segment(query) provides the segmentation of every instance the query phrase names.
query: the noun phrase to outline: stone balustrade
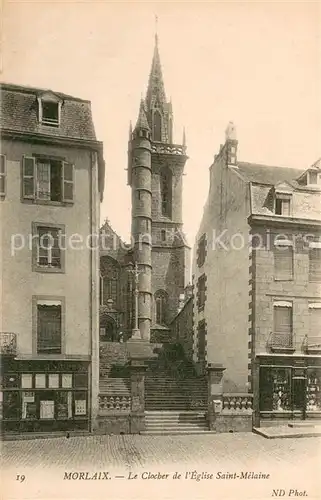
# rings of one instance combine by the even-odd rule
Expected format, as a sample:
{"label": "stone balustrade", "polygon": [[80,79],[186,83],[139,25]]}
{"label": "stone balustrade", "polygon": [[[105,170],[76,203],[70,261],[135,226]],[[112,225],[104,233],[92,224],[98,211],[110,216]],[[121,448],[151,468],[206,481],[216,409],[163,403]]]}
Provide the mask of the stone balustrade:
{"label": "stone balustrade", "polygon": [[182,145],[168,144],[152,144],[152,153],[167,154],[176,155],[180,155],[182,156],[186,154],[186,147]]}
{"label": "stone balustrade", "polygon": [[222,413],[252,413],[252,405],[253,395],[247,393],[241,394],[243,393],[237,393],[233,394],[223,394],[223,404]]}
{"label": "stone balustrade", "polygon": [[115,411],[130,412],[131,408],[131,397],[122,395],[103,395],[99,397],[99,410],[103,412],[111,412]]}

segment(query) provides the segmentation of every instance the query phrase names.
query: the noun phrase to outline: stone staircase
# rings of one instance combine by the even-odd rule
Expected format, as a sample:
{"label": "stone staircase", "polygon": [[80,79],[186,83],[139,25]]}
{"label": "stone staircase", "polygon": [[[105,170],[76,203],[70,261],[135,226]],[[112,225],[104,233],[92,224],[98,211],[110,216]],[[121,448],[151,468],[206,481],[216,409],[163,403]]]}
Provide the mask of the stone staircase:
{"label": "stone staircase", "polygon": [[100,365],[99,369],[100,373],[99,388],[100,396],[130,397],[130,376],[127,364],[128,364],[128,354],[126,344],[122,343],[104,342],[106,343],[100,342]]}
{"label": "stone staircase", "polygon": [[145,409],[150,411],[161,410],[186,411],[191,410],[200,410],[205,411],[207,407],[207,382],[204,377],[186,378],[179,378],[171,377],[164,372],[156,374],[147,374],[145,381]]}
{"label": "stone staircase", "polygon": [[203,376],[197,376],[193,363],[185,358],[180,346],[176,345],[168,345],[159,350],[158,357],[151,361],[145,377],[145,395],[146,429],[143,434],[191,434],[209,432],[207,421],[207,400],[208,396],[207,379]]}
{"label": "stone staircase", "polygon": [[148,435],[163,435],[170,434],[168,435],[183,434],[200,434],[209,433],[206,417],[206,412],[198,411],[174,411],[145,411],[145,418],[146,430],[141,432],[141,434]]}

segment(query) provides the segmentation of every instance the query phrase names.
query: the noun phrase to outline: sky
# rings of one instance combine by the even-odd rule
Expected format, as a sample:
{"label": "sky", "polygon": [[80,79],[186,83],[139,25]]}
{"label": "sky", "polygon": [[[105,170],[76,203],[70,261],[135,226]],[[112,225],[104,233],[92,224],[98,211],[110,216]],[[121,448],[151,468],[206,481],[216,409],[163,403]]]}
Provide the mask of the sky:
{"label": "sky", "polygon": [[188,161],[185,168],[183,202],[184,226],[188,241],[192,245],[200,222],[208,191],[209,168],[223,140],[228,121],[234,121],[237,131],[239,160],[265,164],[307,168],[321,156],[321,2],[264,2],[260,1],[244,2],[156,2],[58,1],[4,0],[2,10],[2,46],[1,81],[51,89],[91,100],[97,139],[103,141],[106,166],[106,186],[101,211],[102,222],[107,217],[118,234],[128,241],[130,226],[130,189],[127,185],[127,147],[129,120],[136,122],[141,94],[145,95],[154,47],[155,19],[157,14],[160,54],[167,97],[172,98],[174,117],[174,143],[181,143],[184,125],[186,129]]}

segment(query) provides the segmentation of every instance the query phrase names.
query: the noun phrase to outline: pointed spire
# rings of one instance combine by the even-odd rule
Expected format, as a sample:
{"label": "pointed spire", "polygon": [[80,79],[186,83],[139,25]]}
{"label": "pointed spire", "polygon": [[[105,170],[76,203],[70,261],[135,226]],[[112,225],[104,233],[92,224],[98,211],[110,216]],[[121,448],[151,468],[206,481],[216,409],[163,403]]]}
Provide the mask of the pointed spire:
{"label": "pointed spire", "polygon": [[182,144],[185,148],[186,146],[186,134],[185,125],[183,128],[183,135]]}
{"label": "pointed spire", "polygon": [[135,129],[141,129],[150,130],[150,129],[146,115],[144,101],[145,100],[141,99],[139,113]]}
{"label": "pointed spire", "polygon": [[150,110],[155,103],[155,102],[160,104],[160,107],[166,103],[166,98],[163,79],[158,46],[158,35],[156,31],[155,36],[155,43],[154,52],[147,91],[146,98],[146,102],[147,110]]}
{"label": "pointed spire", "polygon": [[132,122],[130,119],[129,130],[129,141],[131,141],[132,137],[133,128],[132,127]]}

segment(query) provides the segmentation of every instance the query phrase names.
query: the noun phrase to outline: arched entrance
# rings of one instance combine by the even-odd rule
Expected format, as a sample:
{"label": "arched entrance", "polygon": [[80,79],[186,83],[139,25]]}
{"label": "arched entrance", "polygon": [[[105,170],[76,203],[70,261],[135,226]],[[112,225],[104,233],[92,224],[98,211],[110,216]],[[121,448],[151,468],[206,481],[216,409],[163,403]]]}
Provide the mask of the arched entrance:
{"label": "arched entrance", "polygon": [[117,327],[116,322],[109,314],[106,314],[106,312],[102,311],[100,317],[100,341],[103,342],[114,342],[118,341]]}

